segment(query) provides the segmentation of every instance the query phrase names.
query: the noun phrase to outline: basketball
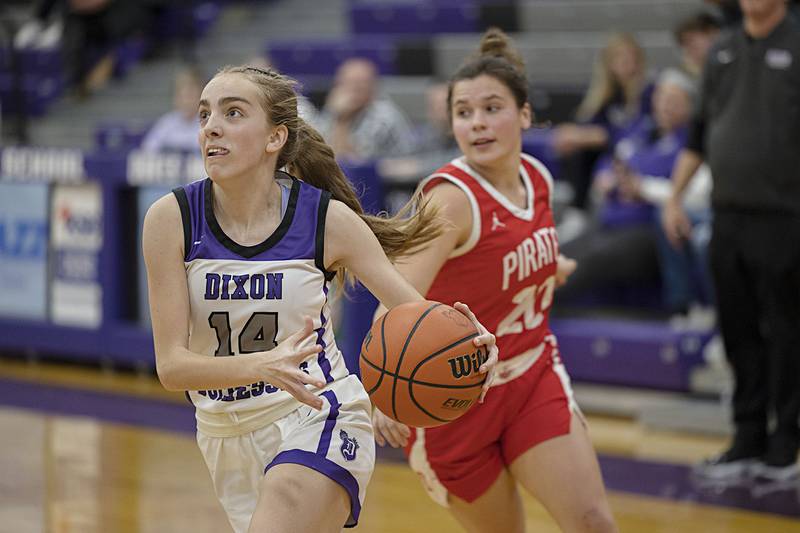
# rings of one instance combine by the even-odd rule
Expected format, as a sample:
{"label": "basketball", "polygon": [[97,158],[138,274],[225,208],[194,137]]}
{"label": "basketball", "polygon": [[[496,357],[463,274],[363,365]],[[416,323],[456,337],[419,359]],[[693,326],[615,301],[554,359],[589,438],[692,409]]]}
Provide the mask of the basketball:
{"label": "basketball", "polygon": [[432,301],[419,301],[396,306],[376,320],[363,341],[360,359],[362,381],[374,404],[387,416],[412,427],[434,427],[454,420],[465,413],[479,398],[486,375],[479,373],[479,368],[488,358],[488,351],[484,346],[476,347],[472,341],[480,333],[466,316],[451,306]]}

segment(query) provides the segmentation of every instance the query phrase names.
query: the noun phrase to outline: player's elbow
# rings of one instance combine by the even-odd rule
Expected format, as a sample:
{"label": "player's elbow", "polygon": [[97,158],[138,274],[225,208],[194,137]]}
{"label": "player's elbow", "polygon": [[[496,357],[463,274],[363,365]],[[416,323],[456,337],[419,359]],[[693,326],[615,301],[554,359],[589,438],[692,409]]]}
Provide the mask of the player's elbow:
{"label": "player's elbow", "polygon": [[157,354],[156,361],[156,371],[160,382],[165,389],[169,391],[181,391],[186,389],[180,385],[178,377],[179,375],[174,366],[167,357],[159,357]]}

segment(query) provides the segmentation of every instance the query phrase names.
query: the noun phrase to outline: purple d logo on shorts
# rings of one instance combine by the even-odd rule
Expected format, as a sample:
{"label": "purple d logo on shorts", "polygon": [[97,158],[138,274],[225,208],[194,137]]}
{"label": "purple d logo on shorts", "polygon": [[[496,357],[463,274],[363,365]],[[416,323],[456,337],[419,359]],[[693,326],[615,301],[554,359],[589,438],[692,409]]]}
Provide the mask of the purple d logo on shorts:
{"label": "purple d logo on shorts", "polygon": [[347,461],[351,461],[355,459],[357,450],[360,447],[355,438],[350,438],[344,430],[340,430],[340,438],[342,439],[342,443],[340,447],[341,452],[343,456]]}

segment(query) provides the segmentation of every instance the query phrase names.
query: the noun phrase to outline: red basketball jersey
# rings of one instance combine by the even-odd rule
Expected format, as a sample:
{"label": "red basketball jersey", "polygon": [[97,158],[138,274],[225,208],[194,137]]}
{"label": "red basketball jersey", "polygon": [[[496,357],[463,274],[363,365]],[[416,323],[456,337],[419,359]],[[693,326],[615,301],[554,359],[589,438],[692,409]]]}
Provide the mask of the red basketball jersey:
{"label": "red basketball jersey", "polygon": [[468,166],[464,158],[456,159],[424,180],[422,186],[426,192],[444,181],[455,184],[465,193],[471,206],[473,226],[468,241],[455,250],[440,270],[427,294],[427,298],[451,305],[457,301],[466,302],[487,329],[496,334],[500,360],[509,359],[539,345],[549,333],[549,312],[555,287],[558,245],[551,207],[552,177],[544,165],[533,157],[522,153],[520,175],[526,190],[526,206],[522,208],[513,204],[477,172]]}

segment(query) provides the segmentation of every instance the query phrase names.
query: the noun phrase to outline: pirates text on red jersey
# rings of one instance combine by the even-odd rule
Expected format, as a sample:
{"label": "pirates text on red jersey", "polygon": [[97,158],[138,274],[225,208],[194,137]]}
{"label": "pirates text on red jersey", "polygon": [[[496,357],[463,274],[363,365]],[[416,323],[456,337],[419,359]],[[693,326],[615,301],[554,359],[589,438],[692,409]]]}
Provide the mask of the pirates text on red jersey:
{"label": "pirates text on red jersey", "polygon": [[426,192],[444,182],[453,183],[465,193],[471,206],[473,226],[468,240],[453,252],[440,270],[427,294],[427,298],[449,304],[459,301],[466,303],[486,327],[496,335],[501,360],[508,359],[537,346],[549,335],[549,312],[555,287],[558,245],[551,208],[552,178],[545,166],[534,158],[522,153],[520,175],[526,190],[526,206],[522,208],[513,204],[460,157],[423,180],[422,186]]}

